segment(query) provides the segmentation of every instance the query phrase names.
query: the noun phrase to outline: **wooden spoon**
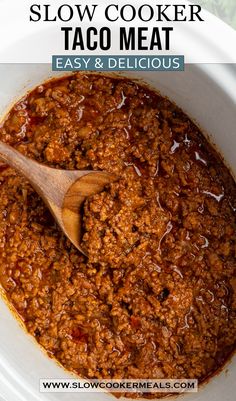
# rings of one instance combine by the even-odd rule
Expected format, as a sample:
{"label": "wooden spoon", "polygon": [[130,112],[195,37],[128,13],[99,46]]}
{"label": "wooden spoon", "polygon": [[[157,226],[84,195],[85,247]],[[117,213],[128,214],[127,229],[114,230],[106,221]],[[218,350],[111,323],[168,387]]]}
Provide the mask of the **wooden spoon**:
{"label": "wooden spoon", "polygon": [[49,208],[58,224],[64,233],[79,251],[86,255],[80,244],[82,235],[82,223],[83,217],[81,211],[81,206],[87,197],[100,192],[106,184],[114,181],[115,177],[111,174],[107,172],[86,170],[85,171],[65,170],[51,168],[34,161],[24,156],[13,148],[0,141],[0,158],[22,175],[27,179]]}

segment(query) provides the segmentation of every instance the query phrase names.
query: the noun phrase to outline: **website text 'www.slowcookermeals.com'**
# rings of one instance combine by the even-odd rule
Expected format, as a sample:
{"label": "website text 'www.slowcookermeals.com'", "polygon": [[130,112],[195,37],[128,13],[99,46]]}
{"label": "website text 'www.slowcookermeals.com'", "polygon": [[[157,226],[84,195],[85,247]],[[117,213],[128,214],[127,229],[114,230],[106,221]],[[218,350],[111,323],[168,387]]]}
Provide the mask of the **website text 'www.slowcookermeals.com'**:
{"label": "website text 'www.slowcookermeals.com'", "polygon": [[55,378],[45,379],[41,378],[40,381],[40,392],[101,392],[105,391],[114,392],[151,392],[149,393],[158,392],[171,392],[175,393],[190,392],[198,392],[198,379],[177,379],[179,380],[171,379],[167,380],[163,379],[155,380],[133,380],[129,379],[113,380],[90,380],[68,379],[59,379]]}

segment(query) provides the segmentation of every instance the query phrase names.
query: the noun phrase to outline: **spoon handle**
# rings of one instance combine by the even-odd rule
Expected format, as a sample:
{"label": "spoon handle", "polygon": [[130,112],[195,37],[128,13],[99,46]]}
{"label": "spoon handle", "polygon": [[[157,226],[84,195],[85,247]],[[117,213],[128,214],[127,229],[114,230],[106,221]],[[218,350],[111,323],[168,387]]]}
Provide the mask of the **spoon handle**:
{"label": "spoon handle", "polygon": [[0,158],[22,175],[30,182],[38,194],[48,203],[52,202],[57,204],[58,208],[62,205],[64,198],[66,192],[76,179],[78,179],[81,172],[81,177],[89,172],[85,171],[69,171],[52,168],[41,164],[28,158],[10,146],[0,141]]}
{"label": "spoon handle", "polygon": [[24,176],[31,182],[35,181],[35,172],[38,172],[38,168],[37,163],[26,157],[18,151],[16,150],[12,147],[1,141],[0,142],[0,158],[5,162],[11,167]]}

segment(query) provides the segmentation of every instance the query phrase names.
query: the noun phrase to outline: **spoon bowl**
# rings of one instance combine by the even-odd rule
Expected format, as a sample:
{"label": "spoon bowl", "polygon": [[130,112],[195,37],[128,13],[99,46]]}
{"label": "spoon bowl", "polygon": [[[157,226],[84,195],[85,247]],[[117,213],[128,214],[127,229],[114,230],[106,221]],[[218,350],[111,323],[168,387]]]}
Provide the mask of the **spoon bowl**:
{"label": "spoon bowl", "polygon": [[80,251],[86,255],[80,244],[82,237],[82,227],[83,223],[82,210],[82,206],[86,198],[97,193],[101,192],[104,188],[104,186],[114,180],[114,177],[110,174],[106,172],[102,171],[89,171],[73,183],[69,188],[65,195],[64,200],[61,211],[62,220],[63,228],[61,227],[71,241]]}
{"label": "spoon bowl", "polygon": [[85,250],[81,247],[83,218],[82,213],[82,206],[87,197],[103,191],[104,186],[115,180],[115,176],[107,172],[102,171],[80,170],[64,170],[52,168],[41,164],[28,158],[10,146],[0,141],[0,158],[19,173],[27,179],[48,207],[53,215],[56,221],[64,233],[78,250],[86,256]]}

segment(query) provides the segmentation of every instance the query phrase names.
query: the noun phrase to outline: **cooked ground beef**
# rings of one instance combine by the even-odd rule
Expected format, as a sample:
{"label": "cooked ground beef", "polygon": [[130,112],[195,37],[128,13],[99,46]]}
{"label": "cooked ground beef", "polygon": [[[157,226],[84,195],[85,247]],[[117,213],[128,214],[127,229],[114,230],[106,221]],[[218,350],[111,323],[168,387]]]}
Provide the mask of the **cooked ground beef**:
{"label": "cooked ground beef", "polygon": [[66,368],[88,378],[197,378],[202,381],[222,366],[235,347],[236,331],[236,237],[235,232],[236,186],[228,170],[198,129],[182,111],[168,100],[130,80],[110,78],[99,75],[74,74],[39,86],[13,107],[0,129],[0,138],[31,158],[55,168],[104,170],[116,174],[119,179],[106,187],[103,192],[86,200],[84,207],[84,231],[83,242],[89,257],[82,256],[63,235],[40,198],[24,178],[4,164],[0,164],[0,281],[10,302],[15,308],[27,329],[46,350]]}

